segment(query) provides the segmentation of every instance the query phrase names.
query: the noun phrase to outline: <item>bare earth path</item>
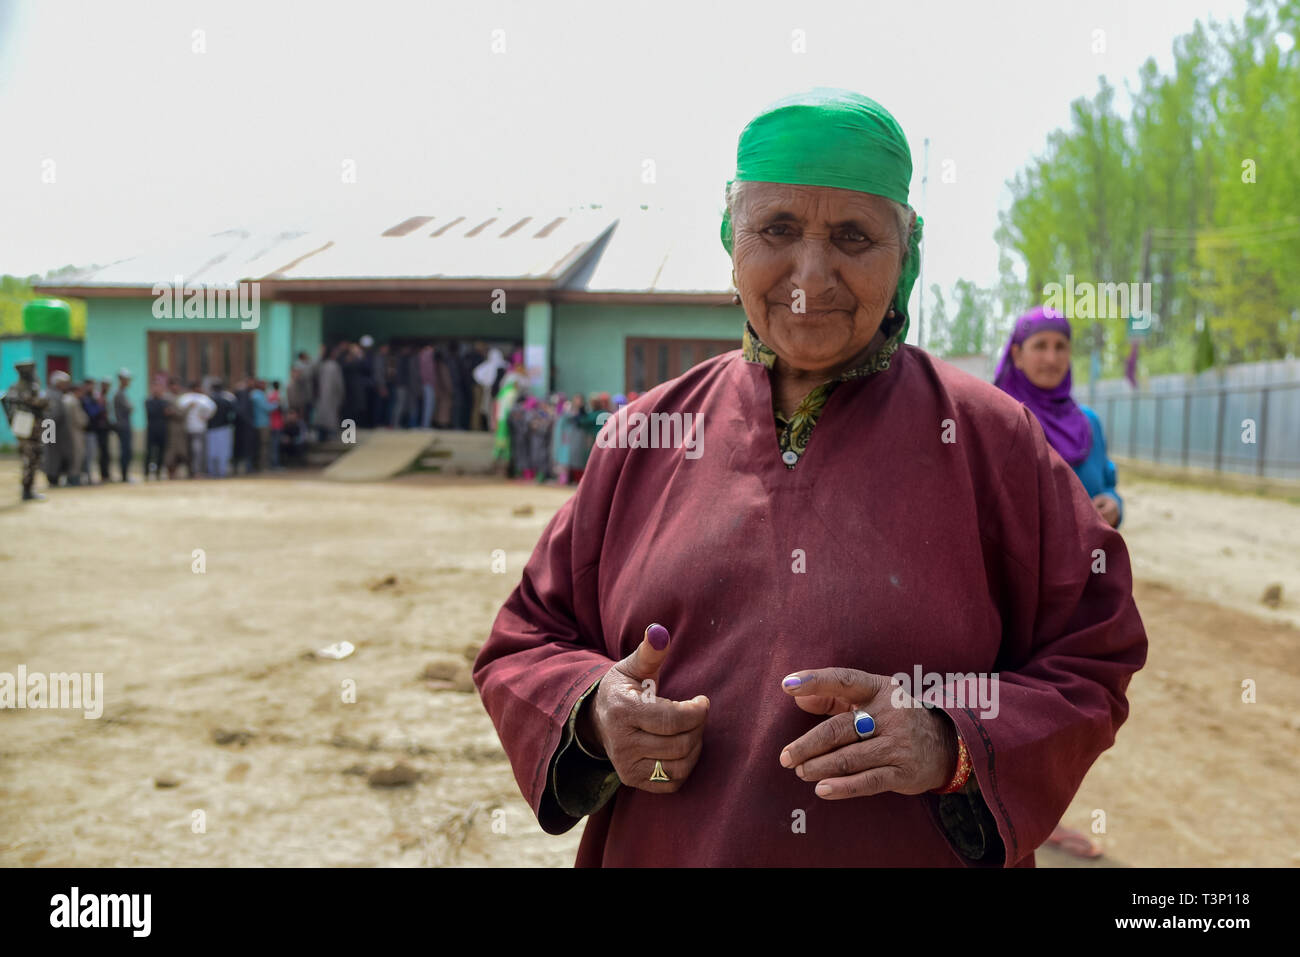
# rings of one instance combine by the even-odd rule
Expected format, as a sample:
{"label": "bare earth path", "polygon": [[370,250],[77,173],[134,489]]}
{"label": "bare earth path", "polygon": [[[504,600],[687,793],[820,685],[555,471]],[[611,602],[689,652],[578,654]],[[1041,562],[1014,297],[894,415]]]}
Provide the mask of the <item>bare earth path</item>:
{"label": "bare earth path", "polygon": [[[582,826],[558,838],[543,834],[520,796],[492,726],[468,682],[468,664],[549,517],[567,497],[565,490],[491,481],[411,478],[375,485],[335,485],[302,477],[56,490],[46,504],[0,509],[0,672],[103,672],[105,705],[99,721],[58,710],[0,710],[0,865],[496,865],[569,866]],[[1294,760],[1300,725],[1300,508],[1287,503],[1148,483],[1127,486],[1126,536],[1139,578],[1136,597],[1151,639],[1150,661],[1130,686],[1131,715],[1114,748],[1099,759],[1065,817],[1082,829],[1104,811],[1106,864],[1296,866],[1300,790]],[[368,776],[403,764],[415,780],[405,786],[373,787]],[[0,460],[0,507],[15,498],[14,460]],[[341,661],[308,656],[343,640],[357,649]],[[1284,586],[1277,610],[1258,601],[1270,581]],[[1255,681],[1257,703],[1241,702],[1242,680]],[[1072,864],[1060,854],[1041,852],[1043,866]],[[495,549],[505,554],[505,574],[490,569]]]}

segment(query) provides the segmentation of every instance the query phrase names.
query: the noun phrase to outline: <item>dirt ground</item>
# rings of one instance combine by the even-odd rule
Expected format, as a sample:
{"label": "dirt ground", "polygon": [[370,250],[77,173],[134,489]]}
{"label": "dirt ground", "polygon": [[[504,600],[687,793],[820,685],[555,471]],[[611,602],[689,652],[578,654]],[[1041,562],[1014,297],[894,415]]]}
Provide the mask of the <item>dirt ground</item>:
{"label": "dirt ground", "polygon": [[[560,837],[544,835],[517,790],[507,760],[468,679],[468,665],[546,522],[567,496],[559,489],[482,480],[411,477],[374,485],[339,485],[300,476],[55,490],[44,504],[17,506],[15,461],[0,458],[0,671],[104,673],[104,717],[87,721],[78,710],[0,710],[0,865],[570,866],[582,825]],[[1127,485],[1125,535],[1138,577],[1136,596],[1151,642],[1149,662],[1130,687],[1131,718],[1085,780],[1064,821],[1085,830],[1104,811],[1103,865],[1300,865],[1296,747],[1300,730],[1300,505],[1142,481]],[[311,655],[344,640],[357,650],[339,661]],[[1041,867],[1076,863],[1055,852],[1039,852]],[[1278,608],[1260,602],[1270,582],[1282,585]],[[506,574],[490,571],[493,549],[506,553]],[[1242,703],[1244,679],[1254,680],[1257,702]],[[409,782],[381,788],[375,771]],[[355,702],[344,701],[348,681],[355,682]]]}

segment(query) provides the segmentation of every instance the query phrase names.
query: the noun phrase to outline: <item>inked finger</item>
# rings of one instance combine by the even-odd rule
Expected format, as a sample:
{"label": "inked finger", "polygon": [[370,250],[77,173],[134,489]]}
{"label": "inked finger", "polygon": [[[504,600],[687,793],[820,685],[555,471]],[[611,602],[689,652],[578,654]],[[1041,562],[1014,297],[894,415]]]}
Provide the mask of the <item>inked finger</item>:
{"label": "inked finger", "polygon": [[823,696],[864,703],[869,702],[881,692],[891,688],[890,677],[849,668],[834,667],[794,672],[782,680],[782,687],[787,693],[797,697],[810,696]]}

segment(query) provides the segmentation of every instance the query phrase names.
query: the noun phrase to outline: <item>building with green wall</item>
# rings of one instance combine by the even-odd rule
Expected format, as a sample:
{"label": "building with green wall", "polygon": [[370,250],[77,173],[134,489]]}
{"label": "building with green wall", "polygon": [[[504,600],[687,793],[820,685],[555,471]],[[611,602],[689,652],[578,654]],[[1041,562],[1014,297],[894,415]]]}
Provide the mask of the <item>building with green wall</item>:
{"label": "building with green wall", "polygon": [[189,378],[254,376],[284,381],[299,351],[315,358],[321,346],[371,335],[376,342],[471,341],[522,349],[535,392],[640,392],[719,352],[739,347],[744,311],[731,303],[730,260],[718,239],[718,211],[687,218],[656,210],[635,209],[618,215],[599,209],[410,216],[381,228],[263,235],[237,229],[180,243],[35,287],[42,295],[83,298],[88,303],[82,367],[86,376],[115,379],[118,368],[130,369],[137,427],[141,427],[150,374],[161,371]]}

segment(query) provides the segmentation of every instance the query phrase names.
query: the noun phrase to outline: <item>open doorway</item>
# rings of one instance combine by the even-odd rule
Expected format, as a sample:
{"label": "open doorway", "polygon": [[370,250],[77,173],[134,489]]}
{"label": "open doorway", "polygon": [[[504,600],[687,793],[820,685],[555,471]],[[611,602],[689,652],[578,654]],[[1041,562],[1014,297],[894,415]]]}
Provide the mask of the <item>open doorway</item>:
{"label": "open doorway", "polygon": [[428,428],[486,432],[491,430],[492,406],[512,356],[523,348],[521,343],[508,339],[486,339],[431,335],[400,335],[364,346],[355,341],[327,344],[326,349],[340,364],[345,395],[343,403],[344,415],[355,419],[361,427],[399,429]]}

